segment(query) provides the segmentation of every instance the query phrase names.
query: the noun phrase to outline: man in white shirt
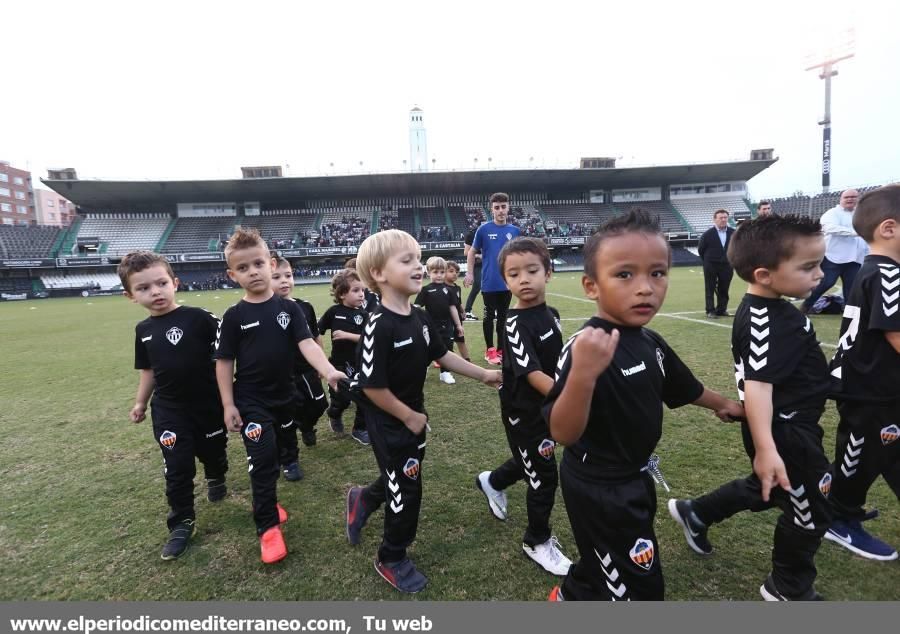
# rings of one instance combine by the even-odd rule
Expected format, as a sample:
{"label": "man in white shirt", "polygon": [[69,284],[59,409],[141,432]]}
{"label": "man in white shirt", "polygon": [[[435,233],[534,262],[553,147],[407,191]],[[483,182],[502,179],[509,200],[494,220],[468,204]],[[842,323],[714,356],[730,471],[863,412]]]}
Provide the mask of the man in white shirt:
{"label": "man in white shirt", "polygon": [[822,215],[820,221],[825,238],[826,248],[825,257],[821,265],[824,276],[819,285],[803,303],[800,310],[806,314],[817,300],[834,285],[839,277],[842,281],[843,293],[846,298],[852,288],[855,277],[868,251],[868,246],[853,228],[853,217],[859,195],[856,189],[849,189],[842,192],[839,204]]}

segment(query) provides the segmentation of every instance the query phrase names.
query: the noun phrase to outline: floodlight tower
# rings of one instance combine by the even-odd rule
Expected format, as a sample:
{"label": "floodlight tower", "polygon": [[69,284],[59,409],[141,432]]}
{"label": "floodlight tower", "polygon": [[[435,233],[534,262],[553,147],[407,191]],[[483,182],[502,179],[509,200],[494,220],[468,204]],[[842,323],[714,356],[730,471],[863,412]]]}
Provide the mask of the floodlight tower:
{"label": "floodlight tower", "polygon": [[822,69],[819,78],[825,80],[825,103],[824,117],[819,123],[823,128],[822,159],[822,193],[828,193],[830,189],[830,179],[832,158],[831,135],[831,79],[839,73],[834,67],[838,62],[854,57],[853,51],[855,39],[854,29],[851,28],[841,34],[837,45],[824,49],[821,53],[809,55],[809,60],[821,59],[823,60],[808,66],[805,70]]}

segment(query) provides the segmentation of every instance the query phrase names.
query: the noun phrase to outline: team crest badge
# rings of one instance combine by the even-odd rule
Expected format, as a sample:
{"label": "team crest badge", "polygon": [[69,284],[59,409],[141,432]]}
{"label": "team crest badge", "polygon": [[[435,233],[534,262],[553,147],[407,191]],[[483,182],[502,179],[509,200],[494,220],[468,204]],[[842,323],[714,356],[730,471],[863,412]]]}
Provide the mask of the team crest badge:
{"label": "team crest badge", "polygon": [[656,359],[659,367],[664,377],[665,375],[664,364],[664,360],[665,356],[660,348],[656,348]]}
{"label": "team crest badge", "polygon": [[409,458],[405,464],[403,471],[406,476],[415,481],[418,477],[420,469],[420,464],[418,459],[413,458]]}
{"label": "team crest badge", "polygon": [[362,315],[355,315],[353,319],[355,324],[358,326],[362,325],[364,318]]}
{"label": "team crest badge", "polygon": [[168,449],[173,449],[176,443],[177,438],[176,433],[166,430],[159,436],[159,441],[162,446]]}
{"label": "team crest badge", "polygon": [[896,441],[900,436],[900,428],[895,423],[881,429],[880,435],[883,445],[887,445]]}
{"label": "team crest badge", "polygon": [[286,330],[291,320],[290,316],[286,312],[282,311],[276,317],[278,323],[282,328]]}
{"label": "team crest badge", "polygon": [[262,432],[261,426],[258,423],[252,422],[245,427],[244,433],[247,438],[254,442],[258,442],[261,436]]}
{"label": "team crest badge", "polygon": [[512,234],[509,232],[506,233],[507,240],[511,240],[512,238]]}
{"label": "team crest badge", "polygon": [[654,554],[654,546],[652,542],[643,538],[638,538],[629,553],[631,560],[637,565],[645,570],[649,570],[653,564]]}
{"label": "team crest badge", "polygon": [[828,497],[831,488],[832,480],[832,476],[830,473],[826,473],[819,482],[818,487],[823,496]]}
{"label": "team crest badge", "polygon": [[173,345],[177,345],[181,339],[183,335],[183,330],[177,327],[173,327],[167,330],[165,335],[168,341]]}
{"label": "team crest badge", "polygon": [[430,333],[427,325],[423,327],[423,336],[427,345],[430,345]]}
{"label": "team crest badge", "polygon": [[555,442],[549,439],[544,439],[540,444],[538,448],[540,455],[546,459],[550,459],[553,455],[555,450]]}

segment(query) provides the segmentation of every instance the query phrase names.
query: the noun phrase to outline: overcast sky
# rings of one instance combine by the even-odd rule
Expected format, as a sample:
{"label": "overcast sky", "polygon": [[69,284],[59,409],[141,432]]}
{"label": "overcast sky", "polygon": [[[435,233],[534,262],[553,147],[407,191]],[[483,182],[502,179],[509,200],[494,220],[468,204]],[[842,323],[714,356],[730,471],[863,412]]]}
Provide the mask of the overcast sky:
{"label": "overcast sky", "polygon": [[417,104],[425,110],[429,155],[439,169],[484,168],[523,166],[575,167],[580,156],[617,156],[622,166],[748,158],[752,148],[774,147],[780,161],[749,183],[754,198],[819,189],[824,82],[804,70],[809,52],[838,43],[841,28],[855,27],[855,58],[841,63],[833,94],[833,185],[874,184],[900,180],[900,37],[900,3],[871,1],[635,2],[425,2],[168,2],[42,2],[9,3],[1,11],[6,69],[0,100],[0,158],[32,170],[36,185],[49,167],[75,167],[82,179],[239,178],[241,165],[284,165],[289,176],[335,171],[398,171],[408,157],[408,109]]}

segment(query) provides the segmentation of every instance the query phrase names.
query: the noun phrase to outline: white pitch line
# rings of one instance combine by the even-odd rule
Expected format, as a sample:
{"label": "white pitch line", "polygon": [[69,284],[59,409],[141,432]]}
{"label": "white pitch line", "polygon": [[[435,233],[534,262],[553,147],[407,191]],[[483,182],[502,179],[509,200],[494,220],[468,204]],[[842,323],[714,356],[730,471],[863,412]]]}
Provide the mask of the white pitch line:
{"label": "white pitch line", "polygon": [[[683,315],[701,313],[704,311],[688,311],[690,312],[668,313],[657,313],[656,317],[665,317],[709,326],[729,329],[733,328],[731,324],[725,324],[687,317]],[[593,304],[596,303],[592,300],[570,296],[558,293],[548,293],[545,294]],[[832,349],[836,349],[837,345],[820,342],[820,346]]]}

